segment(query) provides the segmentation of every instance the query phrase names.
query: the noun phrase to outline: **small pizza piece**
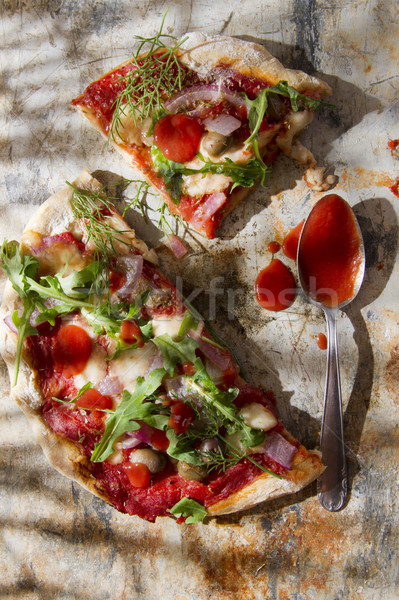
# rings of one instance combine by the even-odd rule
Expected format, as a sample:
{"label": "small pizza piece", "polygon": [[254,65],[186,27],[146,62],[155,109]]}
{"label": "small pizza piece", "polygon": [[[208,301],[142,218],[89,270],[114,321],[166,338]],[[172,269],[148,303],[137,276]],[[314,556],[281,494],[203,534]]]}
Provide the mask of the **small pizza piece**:
{"label": "small pizza piece", "polygon": [[299,142],[298,135],[313,119],[314,111],[332,91],[325,82],[297,70],[287,69],[262,46],[235,38],[208,35],[197,32],[187,34],[171,48],[164,46],[162,28],[148,53],[140,54],[143,44],[136,55],[89,85],[72,103],[91,123],[159,193],[172,213],[177,215],[205,237],[212,238],[225,217],[248,193],[258,181],[263,185],[271,170],[270,166],[281,151],[300,163],[313,169],[308,178],[308,184],[327,189],[331,182],[323,182],[323,172],[315,171],[316,163],[312,153]]}
{"label": "small pizza piece", "polygon": [[219,515],[245,509],[262,501],[300,490],[324,470],[318,452],[309,452],[286,431],[277,414],[273,396],[247,384],[240,375],[240,369],[228,348],[216,341],[202,318],[179,297],[174,286],[156,266],[156,257],[119,216],[96,180],[85,171],[76,181],[44,203],[28,224],[20,242],[4,242],[1,248],[0,263],[8,276],[0,316],[0,351],[9,368],[12,396],[24,411],[43,450],[54,467],[121,511],[153,521],[159,516],[174,516],[180,521],[195,522],[209,515]]}

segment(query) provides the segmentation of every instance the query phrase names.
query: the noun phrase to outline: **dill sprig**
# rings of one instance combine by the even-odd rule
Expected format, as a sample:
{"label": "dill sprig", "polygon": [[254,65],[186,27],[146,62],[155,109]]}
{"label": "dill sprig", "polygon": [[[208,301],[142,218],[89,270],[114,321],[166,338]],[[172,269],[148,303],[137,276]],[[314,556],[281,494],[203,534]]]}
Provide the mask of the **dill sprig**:
{"label": "dill sprig", "polygon": [[72,188],[73,192],[70,202],[71,209],[74,216],[85,227],[87,235],[87,241],[91,241],[94,246],[94,260],[99,262],[100,266],[99,273],[98,287],[103,288],[109,287],[109,269],[113,257],[116,253],[115,244],[117,242],[130,246],[130,242],[124,238],[124,233],[128,233],[130,230],[120,230],[113,226],[108,217],[114,213],[115,208],[111,198],[105,196],[103,187],[97,192],[79,189],[69,182],[65,182]]}
{"label": "dill sprig", "polygon": [[133,199],[128,199],[124,210],[122,214],[123,218],[130,208],[135,209],[140,211],[144,219],[148,221],[148,212],[150,211],[157,215],[157,225],[163,232],[167,238],[172,234],[174,234],[174,228],[168,220],[168,218],[172,218],[176,227],[177,223],[186,229],[186,225],[179,215],[173,214],[161,197],[157,208],[151,207],[147,202],[147,196],[155,197],[157,195],[150,191],[150,184],[147,183],[140,180],[123,179],[118,185],[121,189],[123,193],[130,184],[134,184],[138,185],[136,194]]}
{"label": "dill sprig", "polygon": [[[177,37],[162,33],[166,14],[162,18],[160,30],[155,36],[148,38],[135,36],[140,42],[137,51],[133,54],[131,62],[133,69],[120,79],[126,81],[126,86],[120,93],[114,103],[114,112],[109,131],[109,140],[119,141],[118,129],[123,126],[123,117],[130,112],[136,125],[138,120],[141,124],[148,117],[161,108],[164,100],[172,95],[175,91],[180,91],[186,78],[187,72],[180,62],[176,55],[176,51],[187,37],[177,43]],[[149,49],[144,57],[140,56],[145,44],[149,44]],[[172,40],[176,42],[174,46],[167,46],[164,41]]]}

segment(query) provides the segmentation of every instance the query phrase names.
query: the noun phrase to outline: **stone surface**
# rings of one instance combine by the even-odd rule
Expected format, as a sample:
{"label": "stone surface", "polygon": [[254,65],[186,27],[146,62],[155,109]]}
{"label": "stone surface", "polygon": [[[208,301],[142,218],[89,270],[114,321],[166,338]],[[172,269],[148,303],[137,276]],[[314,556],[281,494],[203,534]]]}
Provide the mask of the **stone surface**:
{"label": "stone surface", "polygon": [[[397,241],[399,200],[388,189],[399,175],[399,164],[387,147],[388,139],[399,139],[398,100],[399,19],[396,1],[327,2],[314,0],[199,2],[40,0],[3,0],[1,7],[1,92],[0,239],[19,236],[28,218],[41,202],[86,167],[108,183],[116,175],[132,177],[130,170],[67,104],[91,81],[129,56],[136,35],[154,35],[168,6],[167,31],[177,36],[193,28],[260,41],[288,66],[317,72],[333,87],[336,110],[322,109],[303,138],[319,161],[341,177],[337,189],[354,207],[364,234],[367,256],[366,282],[354,304],[338,319],[347,446],[350,470],[351,498],[344,512],[329,514],[320,507],[312,485],[297,496],[263,504],[243,514],[215,519],[207,524],[179,526],[167,519],[151,524],[120,514],[49,468],[20,410],[9,402],[9,383],[3,366],[1,374],[0,452],[1,477],[0,486],[0,597],[11,599],[103,600],[107,599],[188,600],[393,600],[398,597],[398,412],[399,358]],[[268,314],[256,305],[252,290],[256,273],[271,260],[266,248],[271,239],[279,240],[308,213],[321,194],[310,192],[303,180],[303,170],[280,157],[268,189],[258,190],[225,221],[218,240],[208,242],[181,231],[190,249],[188,256],[177,263],[163,246],[159,249],[163,267],[172,279],[183,277],[186,291],[236,351],[252,382],[275,390],[281,415],[294,434],[311,446],[317,445],[322,411],[326,355],[317,348],[315,337],[325,329],[323,316],[300,297],[286,313]],[[157,245],[162,235],[139,215],[129,215],[139,235]]]}

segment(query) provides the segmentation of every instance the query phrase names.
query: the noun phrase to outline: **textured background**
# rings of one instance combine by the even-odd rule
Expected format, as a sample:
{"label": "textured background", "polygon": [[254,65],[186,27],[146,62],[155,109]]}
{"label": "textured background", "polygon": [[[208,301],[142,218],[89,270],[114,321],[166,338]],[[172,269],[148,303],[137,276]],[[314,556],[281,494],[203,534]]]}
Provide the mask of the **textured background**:
{"label": "textured background", "polygon": [[[49,468],[19,409],[8,401],[9,381],[1,364],[0,435],[0,597],[10,599],[103,600],[107,599],[180,600],[230,599],[267,600],[393,600],[399,596],[397,547],[398,531],[398,409],[399,355],[397,244],[399,200],[387,189],[399,175],[399,165],[387,148],[388,139],[399,138],[399,12],[395,0],[323,1],[309,0],[160,1],[4,0],[0,3],[1,75],[0,239],[19,236],[30,215],[47,197],[86,168],[110,182],[113,174],[132,176],[115,153],[108,153],[103,142],[67,104],[91,81],[129,56],[134,46],[134,35],[154,35],[168,6],[167,31],[177,35],[196,29],[259,41],[288,66],[319,73],[334,89],[335,111],[322,109],[304,138],[320,162],[341,177],[337,190],[355,207],[365,238],[368,264],[364,286],[355,302],[339,320],[342,378],[351,496],[347,509],[334,515],[320,508],[313,485],[298,495],[259,506],[243,514],[215,519],[206,525],[179,526],[165,518],[152,525],[120,514]],[[186,294],[198,295],[195,303],[211,318],[244,363],[250,381],[275,390],[281,414],[294,434],[311,446],[317,445],[322,409],[326,356],[316,345],[315,336],[325,329],[322,315],[299,297],[289,311],[271,316],[256,305],[252,291],[257,272],[268,263],[267,242],[279,239],[305,216],[321,194],[310,192],[302,180],[303,169],[280,157],[269,189],[256,192],[224,222],[219,239],[208,243],[182,231],[191,251],[183,261],[175,262],[165,248],[160,249],[161,264],[171,277],[184,277]],[[130,215],[139,235],[157,244],[161,235],[138,215]]]}

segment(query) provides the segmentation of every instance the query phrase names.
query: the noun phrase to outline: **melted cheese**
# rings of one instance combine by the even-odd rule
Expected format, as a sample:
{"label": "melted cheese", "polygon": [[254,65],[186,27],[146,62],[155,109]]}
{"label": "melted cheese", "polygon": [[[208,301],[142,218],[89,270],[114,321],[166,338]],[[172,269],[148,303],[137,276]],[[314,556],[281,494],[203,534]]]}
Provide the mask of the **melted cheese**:
{"label": "melted cheese", "polygon": [[153,318],[152,322],[153,330],[153,334],[155,338],[167,332],[173,339],[177,336],[182,322],[183,316],[175,316],[170,318],[166,317]]}
{"label": "melted cheese", "polygon": [[207,173],[206,175],[200,174],[196,174],[187,176],[183,176],[183,180],[182,189],[183,193],[192,197],[202,196],[206,194],[211,194],[224,191],[230,184],[232,179],[222,174],[215,174]]}
{"label": "melted cheese", "polygon": [[308,125],[314,119],[314,113],[306,110],[295,113],[291,112],[287,118],[287,129],[281,134],[277,136],[276,141],[280,149],[288,156],[295,160],[299,163],[305,165],[315,165],[316,162],[311,152],[307,149],[297,140],[294,141],[294,137]]}
{"label": "melted cheese", "polygon": [[144,377],[150,367],[157,349],[153,343],[149,342],[142,347],[123,351],[118,357],[109,362],[109,375],[113,377],[118,377],[124,388],[133,393],[138,377]]}
{"label": "melted cheese", "polygon": [[75,386],[79,390],[88,382],[92,383],[95,388],[106,376],[107,372],[106,351],[101,346],[95,345],[92,351],[92,353],[84,370],[79,374],[74,377]]}

